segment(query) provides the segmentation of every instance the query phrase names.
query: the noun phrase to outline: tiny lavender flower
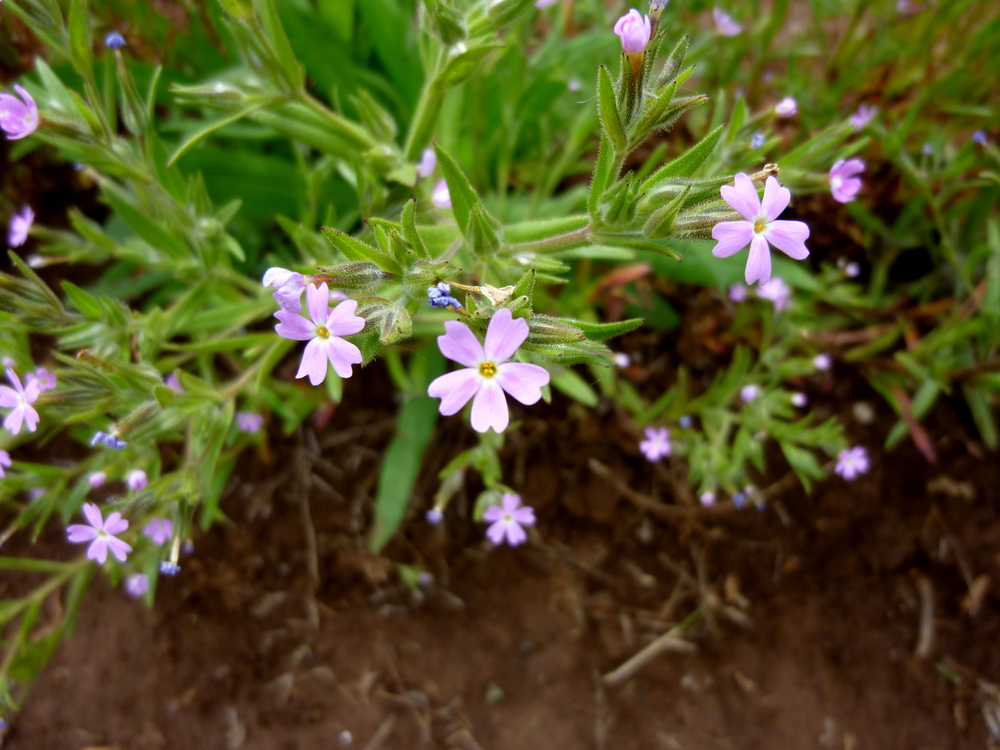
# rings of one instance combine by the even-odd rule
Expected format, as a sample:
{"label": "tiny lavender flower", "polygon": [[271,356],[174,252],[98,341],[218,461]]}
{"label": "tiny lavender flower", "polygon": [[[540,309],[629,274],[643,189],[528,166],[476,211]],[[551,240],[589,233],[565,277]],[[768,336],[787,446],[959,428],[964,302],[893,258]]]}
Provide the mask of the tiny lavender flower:
{"label": "tiny lavender flower", "polygon": [[20,100],[9,94],[0,94],[0,129],[7,133],[7,138],[11,140],[21,139],[28,136],[37,129],[39,122],[39,112],[36,104],[28,92],[19,85],[15,85],[14,89],[21,98]]}
{"label": "tiny lavender flower", "polygon": [[842,203],[848,203],[855,199],[862,186],[862,180],[856,176],[865,170],[865,163],[856,157],[849,160],[838,160],[831,168],[829,174],[831,192],[835,200]]}
{"label": "tiny lavender flower", "polygon": [[296,378],[308,377],[311,384],[315,386],[324,382],[328,370],[327,361],[342,378],[352,377],[352,364],[361,364],[362,356],[359,348],[341,337],[361,332],[365,324],[364,319],[356,315],[357,303],[354,299],[343,301],[331,310],[329,304],[331,295],[325,282],[318,287],[311,284],[306,287],[307,307],[312,320],[288,310],[280,310],[274,315],[280,322],[275,328],[276,332],[285,339],[308,341],[304,351]]}
{"label": "tiny lavender flower", "polygon": [[806,394],[801,392],[797,392],[791,395],[791,403],[795,406],[799,408],[805,407],[808,401]]}
{"label": "tiny lavender flower", "polygon": [[729,299],[736,303],[740,303],[746,300],[749,295],[749,288],[743,284],[736,283],[730,286],[728,292]]}
{"label": "tiny lavender flower", "polygon": [[171,538],[173,534],[173,523],[168,519],[154,518],[146,525],[143,532],[145,536],[151,539],[156,546],[161,546]]}
{"label": "tiny lavender flower", "polygon": [[184,392],[184,388],[182,386],[176,373],[170,373],[164,380],[164,384],[173,391],[180,393]]}
{"label": "tiny lavender flower", "polygon": [[797,114],[797,103],[795,99],[791,97],[784,97],[775,107],[775,113],[781,117],[792,117]]}
{"label": "tiny lavender flower", "polygon": [[759,132],[754,134],[751,140],[751,149],[755,150],[760,149],[764,145],[766,141],[766,137],[764,133]]}
{"label": "tiny lavender flower", "polygon": [[417,166],[417,173],[419,177],[424,178],[430,177],[437,165],[436,151],[432,148],[428,148],[423,151],[421,159]]}
{"label": "tiny lavender flower", "polygon": [[436,508],[432,508],[427,511],[425,515],[425,519],[430,525],[436,526],[441,523],[444,517],[442,512]]}
{"label": "tiny lavender flower", "polygon": [[118,50],[126,46],[126,42],[123,36],[118,31],[111,31],[105,37],[104,42],[106,47],[113,50]]}
{"label": "tiny lavender flower", "polygon": [[567,83],[567,87],[570,92],[578,92],[582,89],[582,84],[579,78],[571,78]]}
{"label": "tiny lavender flower", "polygon": [[162,575],[172,576],[176,575],[180,570],[180,566],[175,563],[168,561],[162,561],[160,564],[160,571]]}
{"label": "tiny lavender flower", "polygon": [[133,598],[139,598],[145,594],[149,587],[149,579],[145,574],[139,573],[135,573],[126,577],[124,585],[125,590],[128,595]]}
{"label": "tiny lavender flower", "polygon": [[759,200],[753,183],[745,173],[738,173],[735,178],[735,186],[724,185],[721,189],[721,194],[726,203],[743,217],[742,221],[722,221],[713,228],[711,236],[718,241],[712,255],[722,258],[731,256],[749,244],[750,248],[744,278],[749,285],[759,280],[762,285],[767,284],[771,276],[771,263],[768,243],[772,244],[787,255],[797,260],[803,259],[810,254],[804,243],[809,236],[809,228],[805,223],[797,221],[776,220],[790,202],[791,194],[787,188],[781,187],[773,176],[767,177],[763,200]]}
{"label": "tiny lavender flower", "polygon": [[815,368],[820,371],[828,371],[832,366],[832,359],[829,354],[822,353],[815,356],[812,361]]}
{"label": "tiny lavender flower", "polygon": [[91,473],[88,477],[88,480],[92,488],[97,488],[102,486],[106,481],[107,477],[106,472],[101,471]]}
{"label": "tiny lavender flower", "polygon": [[776,310],[780,311],[791,307],[791,289],[781,277],[774,277],[767,283],[761,285],[758,289],[758,297],[771,301],[774,305]]}
{"label": "tiny lavender flower", "polygon": [[750,403],[760,396],[761,392],[760,387],[755,384],[748,384],[741,389],[740,394],[741,399],[746,403]]}
{"label": "tiny lavender flower", "polygon": [[693,418],[688,415],[683,415],[679,420],[679,424],[681,428],[685,429],[689,429],[693,424]]}
{"label": "tiny lavender flower", "polygon": [[145,471],[141,469],[134,469],[129,472],[126,479],[126,484],[128,488],[134,492],[140,492],[148,486],[148,477]]}
{"label": "tiny lavender flower", "polygon": [[985,145],[988,141],[988,137],[985,131],[981,130],[977,130],[972,134],[971,140],[976,143],[981,145]]}
{"label": "tiny lavender flower", "polygon": [[115,435],[97,431],[91,441],[91,446],[95,446],[100,443],[111,449],[120,450],[124,449],[128,444]]}
{"label": "tiny lavender flower", "polygon": [[612,358],[616,367],[623,369],[628,368],[631,364],[631,357],[627,353],[620,352],[613,354]]}
{"label": "tiny lavender flower", "polygon": [[486,509],[483,517],[485,521],[491,524],[487,530],[487,537],[493,544],[498,546],[504,542],[505,538],[510,546],[517,546],[527,541],[527,535],[523,527],[534,525],[536,521],[533,508],[526,506],[522,506],[520,497],[514,494],[504,493],[502,497],[502,506],[494,505]]}
{"label": "tiny lavender flower", "polygon": [[259,432],[262,427],[265,420],[263,416],[257,413],[244,411],[236,414],[237,427],[240,432],[251,434],[255,434]]}
{"label": "tiny lavender flower", "polygon": [[733,503],[737,509],[741,509],[744,507],[746,500],[746,495],[742,492],[738,491],[732,495],[732,499]]}
{"label": "tiny lavender flower", "polygon": [[541,387],[549,383],[549,373],[538,365],[508,361],[528,336],[528,324],[522,319],[514,320],[509,309],[501,308],[494,315],[489,324],[484,345],[480,343],[471,330],[463,323],[456,321],[445,321],[446,334],[437,338],[441,353],[465,367],[439,377],[428,386],[428,396],[442,399],[439,410],[442,415],[449,416],[458,412],[469,400],[473,399],[471,422],[474,431],[485,433],[492,427],[497,433],[503,432],[510,421],[505,392],[524,405],[534,405],[541,397]]}
{"label": "tiny lavender flower", "polygon": [[713,17],[718,33],[723,36],[730,37],[737,36],[743,31],[743,27],[732,16],[717,7],[713,9]]}
{"label": "tiny lavender flower", "polygon": [[870,464],[866,449],[861,445],[841,451],[838,455],[835,472],[846,480],[851,481],[862,474],[867,473],[870,467]]}
{"label": "tiny lavender flower", "polygon": [[12,465],[12,460],[8,452],[4,450],[0,450],[0,478],[6,477],[5,470],[6,468],[10,468]]}
{"label": "tiny lavender flower", "polygon": [[33,224],[35,216],[33,210],[28,206],[23,206],[20,212],[13,215],[9,221],[8,232],[8,245],[12,248],[21,247],[27,240],[30,229]]}
{"label": "tiny lavender flower", "polygon": [[452,204],[449,189],[446,181],[442,179],[435,186],[432,193],[432,202],[435,207],[442,209],[452,208]]}
{"label": "tiny lavender flower", "polygon": [[301,295],[307,284],[304,275],[279,267],[272,267],[267,270],[262,280],[263,287],[273,286],[274,290],[273,297],[282,309],[298,314],[301,310]]}
{"label": "tiny lavender flower", "polygon": [[860,275],[861,271],[860,263],[855,262],[849,262],[845,267],[845,275],[849,278],[856,278]]}
{"label": "tiny lavender flower", "polygon": [[461,308],[462,306],[457,299],[451,296],[451,286],[445,282],[439,282],[438,284],[427,289],[428,301],[429,306],[436,308]]}
{"label": "tiny lavender flower", "polygon": [[870,122],[874,119],[878,112],[878,107],[862,104],[854,114],[850,117],[849,124],[857,131],[863,129]]}
{"label": "tiny lavender flower", "polygon": [[647,427],[644,432],[647,439],[640,442],[639,445],[640,450],[649,462],[653,462],[670,455],[672,449],[670,441],[670,434],[667,428],[659,428]]}
{"label": "tiny lavender flower", "polygon": [[83,506],[83,512],[90,526],[80,525],[70,525],[67,529],[68,541],[74,543],[91,542],[86,554],[87,558],[102,564],[106,561],[108,550],[121,562],[125,561],[128,553],[132,552],[132,547],[114,536],[128,530],[129,522],[121,518],[121,514],[117,512],[111,513],[105,522],[97,505],[86,502]]}
{"label": "tiny lavender flower", "polygon": [[928,156],[932,156],[934,153],[934,149],[933,145],[929,142],[925,142],[922,148],[923,155]]}
{"label": "tiny lavender flower", "polygon": [[706,491],[699,498],[700,503],[705,507],[710,507],[715,504],[716,497],[714,492]]}
{"label": "tiny lavender flower", "polygon": [[544,10],[544,9],[553,5],[559,1],[557,0],[535,0],[535,7],[540,10]]}
{"label": "tiny lavender flower", "polygon": [[643,17],[638,10],[633,8],[625,15],[619,18],[614,27],[614,33],[620,38],[623,50],[632,55],[638,55],[642,54],[651,37],[651,23],[648,16]]}
{"label": "tiny lavender flower", "polygon": [[44,368],[39,367],[32,373],[27,374],[25,380],[27,385],[33,382],[37,383],[40,392],[45,392],[53,390],[57,387],[58,382],[56,376]]}
{"label": "tiny lavender flower", "polygon": [[7,369],[7,378],[15,387],[0,386],[0,407],[13,409],[3,421],[3,426],[8,429],[15,435],[19,434],[22,424],[25,424],[29,432],[34,432],[40,419],[36,410],[30,405],[38,399],[40,390],[37,382],[28,382],[26,387],[22,387],[21,381],[12,369]]}

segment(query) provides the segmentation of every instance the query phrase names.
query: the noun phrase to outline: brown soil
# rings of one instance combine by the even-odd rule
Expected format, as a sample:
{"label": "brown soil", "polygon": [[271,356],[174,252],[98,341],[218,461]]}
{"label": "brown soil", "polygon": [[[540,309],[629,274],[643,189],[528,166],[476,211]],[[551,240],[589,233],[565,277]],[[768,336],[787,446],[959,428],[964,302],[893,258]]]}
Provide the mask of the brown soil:
{"label": "brown soil", "polygon": [[[417,594],[400,585],[390,563],[365,553],[366,513],[388,425],[368,383],[369,406],[342,407],[316,441],[298,437],[277,461],[253,456],[229,489],[223,506],[230,519],[200,538],[176,579],[164,579],[152,612],[97,579],[71,639],[59,649],[9,728],[8,750],[385,748],[519,749],[834,748],[838,749],[989,748],[985,713],[997,711],[988,683],[1000,681],[1000,608],[994,590],[971,602],[968,583],[998,573],[1000,487],[994,457],[976,459],[963,439],[940,441],[941,464],[930,467],[911,445],[874,458],[874,472],[852,485],[833,478],[808,496],[792,485],[766,510],[694,515],[675,523],[655,520],[589,471],[587,460],[595,456],[635,489],[661,497],[670,477],[641,461],[623,420],[533,408],[507,442],[506,476],[538,510],[538,530],[525,548],[494,550],[481,541],[482,527],[469,521],[469,498],[460,495],[437,530],[420,520],[427,502],[419,502],[386,558],[426,566],[436,582]],[[617,687],[601,686],[603,676],[694,610],[701,601],[704,615],[687,635],[698,646],[696,654],[665,653]],[[290,470],[326,440],[309,497],[321,581],[313,598],[299,472]],[[437,468],[471,437],[455,417],[440,430],[417,495],[428,498]],[[922,590],[934,596],[933,641],[928,658],[916,658]],[[880,444],[882,429],[855,426],[865,445]],[[961,434],[961,426],[940,424],[934,434]],[[363,398],[352,381],[347,403]]]}

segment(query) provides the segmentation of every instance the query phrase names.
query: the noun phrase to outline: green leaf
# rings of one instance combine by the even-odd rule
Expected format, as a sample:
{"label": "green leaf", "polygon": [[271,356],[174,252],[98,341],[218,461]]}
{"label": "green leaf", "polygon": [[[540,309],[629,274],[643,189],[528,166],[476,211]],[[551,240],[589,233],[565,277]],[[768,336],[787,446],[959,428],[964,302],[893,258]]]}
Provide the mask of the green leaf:
{"label": "green leaf", "polygon": [[270,106],[279,101],[281,97],[266,97],[259,100],[253,101],[230,114],[209,123],[187,138],[177,149],[167,162],[167,168],[172,167],[174,163],[192,147],[214,132],[245,117],[259,109]]}
{"label": "green leaf", "polygon": [[457,223],[464,232],[468,226],[472,210],[480,205],[479,198],[462,170],[447,152],[439,145],[435,143],[434,146],[439,166],[448,186],[454,215]]}
{"label": "green leaf", "polygon": [[592,180],[588,202],[588,210],[592,221],[600,222],[600,199],[610,184],[617,176],[616,166],[617,162],[613,145],[607,136],[602,136],[600,143],[598,157]]}
{"label": "green leaf", "polygon": [[83,315],[93,320],[101,320],[103,317],[103,309],[98,299],[69,281],[63,280],[61,285],[72,303]]}
{"label": "green leaf", "polygon": [[979,432],[985,444],[992,450],[996,450],[1000,443],[997,428],[990,401],[982,390],[973,387],[969,385],[963,385],[963,392]]}
{"label": "green leaf", "polygon": [[375,248],[337,229],[329,227],[322,227],[321,232],[348,260],[368,262],[372,263],[388,273],[402,275],[403,270],[395,259]]}
{"label": "green leaf", "polygon": [[627,149],[628,141],[625,129],[618,111],[613,81],[606,66],[601,65],[598,74],[597,92],[599,113],[605,133],[618,152],[623,152]]}
{"label": "green leaf", "polygon": [[697,144],[675,160],[656,171],[642,186],[641,192],[647,192],[654,188],[658,183],[671,178],[686,178],[691,177],[711,155],[722,136],[725,126],[719,126]]}
{"label": "green leaf", "polygon": [[297,92],[302,89],[304,82],[302,67],[298,62],[278,15],[275,0],[254,0],[254,4],[270,46],[276,57],[276,61],[280,64],[283,76],[292,92]]}
{"label": "green leaf", "polygon": [[592,408],[597,406],[599,399],[598,395],[590,385],[576,372],[567,368],[563,368],[551,374],[551,383],[553,387],[586,406]]}
{"label": "green leaf", "polygon": [[68,21],[70,44],[73,62],[79,73],[86,79],[91,79],[93,75],[93,69],[92,38],[89,27],[89,10],[87,0],[72,0],[70,7]]}
{"label": "green leaf", "polygon": [[417,203],[415,199],[411,199],[405,205],[402,212],[401,217],[402,232],[404,237],[418,257],[422,259],[430,259],[430,254],[417,228],[416,221],[416,211]]}
{"label": "green leaf", "polygon": [[474,47],[451,57],[443,71],[438,75],[434,82],[438,89],[444,91],[467,80],[471,76],[490,52],[503,46],[499,43],[492,43]]}
{"label": "green leaf", "polygon": [[43,573],[60,573],[67,567],[67,563],[60,562],[41,559],[6,557],[0,557],[0,570],[9,570],[22,572]]}
{"label": "green leaf", "polygon": [[557,320],[574,326],[582,331],[588,339],[601,341],[623,335],[642,326],[645,321],[641,318],[636,318],[619,321],[603,323],[597,323],[561,318]]}

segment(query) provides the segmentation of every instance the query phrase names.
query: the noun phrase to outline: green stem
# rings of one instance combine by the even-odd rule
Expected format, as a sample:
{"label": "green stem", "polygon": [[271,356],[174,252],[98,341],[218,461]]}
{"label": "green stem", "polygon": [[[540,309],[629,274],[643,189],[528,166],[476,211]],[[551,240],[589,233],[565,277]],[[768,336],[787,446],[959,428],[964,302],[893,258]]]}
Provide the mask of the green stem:
{"label": "green stem", "polygon": [[443,93],[431,77],[422,90],[409,130],[404,150],[404,159],[412,162],[418,160],[422,151],[430,140],[438,118],[443,100]]}
{"label": "green stem", "polygon": [[552,252],[579,246],[588,242],[590,233],[595,229],[593,223],[588,223],[584,228],[538,241],[507,245],[507,249],[512,251],[537,250]]}

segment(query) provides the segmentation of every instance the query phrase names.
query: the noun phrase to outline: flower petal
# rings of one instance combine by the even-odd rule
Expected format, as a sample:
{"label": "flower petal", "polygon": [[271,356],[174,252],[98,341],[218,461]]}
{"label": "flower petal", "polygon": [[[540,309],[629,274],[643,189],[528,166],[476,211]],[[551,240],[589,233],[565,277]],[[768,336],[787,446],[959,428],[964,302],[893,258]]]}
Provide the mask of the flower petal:
{"label": "flower petal", "polygon": [[99,529],[103,528],[104,520],[101,512],[98,506],[93,503],[85,503],[82,507],[83,514],[89,523],[94,527]]}
{"label": "flower petal", "polygon": [[352,365],[361,363],[363,358],[359,348],[354,344],[336,336],[332,336],[325,341],[326,354],[336,373],[343,378],[348,378],[352,376]]}
{"label": "flower petal", "polygon": [[328,319],[330,311],[329,306],[329,288],[325,282],[318,287],[313,284],[308,284],[306,288],[307,306],[312,320],[318,325],[325,325]]}
{"label": "flower petal", "polygon": [[86,554],[87,558],[94,560],[101,564],[106,563],[108,547],[107,537],[98,536],[89,546]]}
{"label": "flower petal", "polygon": [[500,520],[504,514],[503,508],[497,505],[491,505],[484,511],[483,520],[490,523]]}
{"label": "flower petal", "polygon": [[104,524],[104,528],[107,533],[114,535],[120,534],[129,528],[129,521],[122,518],[120,513],[116,512],[111,514],[110,514]]}
{"label": "flower petal", "polygon": [[275,330],[281,337],[291,340],[307,341],[312,339],[316,336],[314,324],[296,312],[285,310],[280,310],[273,315],[281,322],[275,326]]}
{"label": "flower petal", "polygon": [[787,255],[797,260],[803,260],[810,253],[803,242],[811,235],[808,225],[799,221],[774,221],[769,223],[763,234],[769,242]]}
{"label": "flower petal", "polygon": [[517,494],[505,493],[502,496],[502,508],[504,512],[513,514],[521,505],[521,499]]}
{"label": "flower petal", "polygon": [[27,403],[34,403],[40,394],[41,390],[37,377],[29,377],[27,384],[24,391],[24,398]]}
{"label": "flower petal", "polygon": [[7,386],[0,385],[0,407],[7,408],[15,407],[20,401],[20,396],[15,390]]}
{"label": "flower petal", "polygon": [[712,251],[713,256],[721,258],[729,257],[747,246],[754,235],[753,222],[745,221],[725,221],[713,226],[712,237],[719,242]]}
{"label": "flower petal", "polygon": [[463,323],[456,321],[448,321],[444,324],[446,333],[437,339],[440,351],[447,357],[467,367],[476,367],[484,360],[485,354],[482,346],[469,328]]}
{"label": "flower petal", "polygon": [[130,545],[123,541],[114,537],[109,537],[107,540],[107,544],[114,556],[121,562],[125,561],[128,553],[132,552],[132,548]]}
{"label": "flower petal", "polygon": [[537,403],[542,397],[541,387],[549,383],[550,375],[546,369],[538,365],[523,363],[512,363],[508,362],[498,366],[494,379],[506,393],[522,404],[529,405]]}
{"label": "flower petal", "polygon": [[505,362],[513,355],[528,336],[529,329],[525,319],[513,319],[511,311],[507,308],[501,308],[492,316],[485,338],[484,351],[486,360],[498,364]]}
{"label": "flower petal", "polygon": [[25,405],[19,405],[13,409],[3,422],[3,426],[15,435],[19,434],[24,417],[25,409]]}
{"label": "flower petal", "polygon": [[471,423],[474,430],[481,433],[487,432],[491,427],[498,433],[504,432],[509,423],[509,415],[505,395],[495,378],[484,378],[479,389],[474,398],[471,416]]}
{"label": "flower petal", "polygon": [[740,173],[735,176],[735,186],[723,185],[721,189],[721,196],[729,206],[735,210],[746,220],[752,222],[760,215],[761,205],[753,181],[744,173]]}
{"label": "flower petal", "polygon": [[765,189],[763,199],[761,203],[761,212],[771,221],[777,218],[787,207],[791,198],[791,194],[790,190],[780,185],[775,177],[769,176],[765,183]]}
{"label": "flower petal", "polygon": [[364,328],[365,320],[356,314],[358,303],[354,300],[345,300],[337,305],[329,314],[326,323],[328,330],[335,336],[344,336],[358,333]]}
{"label": "flower petal", "polygon": [[506,525],[502,520],[498,520],[488,528],[486,533],[487,537],[494,545],[498,546],[502,544],[506,533]]}
{"label": "flower petal", "polygon": [[759,280],[764,285],[769,281],[771,274],[771,262],[769,248],[767,242],[761,234],[755,234],[750,245],[750,250],[745,271],[746,284],[750,285]]}
{"label": "flower petal", "polygon": [[25,404],[22,408],[22,411],[27,428],[30,433],[36,431],[37,425],[40,420],[38,412],[29,404]]}
{"label": "flower petal", "polygon": [[91,541],[97,537],[97,530],[90,526],[75,524],[67,527],[67,537],[69,542],[78,543]]}
{"label": "flower petal", "polygon": [[453,415],[463,408],[468,401],[473,398],[479,390],[482,379],[476,369],[466,368],[442,375],[434,380],[428,387],[428,396],[442,399],[439,409],[440,414],[447,416]]}
{"label": "flower petal", "polygon": [[279,267],[271,267],[265,273],[262,280],[262,285],[265,287],[274,285],[275,289],[278,288],[291,277],[295,275],[296,272]]}
{"label": "flower petal", "polygon": [[508,543],[512,546],[518,546],[527,541],[527,534],[521,526],[515,522],[509,522],[506,527]]}
{"label": "flower petal", "polygon": [[534,510],[533,508],[526,506],[517,509],[513,514],[514,520],[519,524],[523,526],[531,526],[535,525],[536,521]]}
{"label": "flower petal", "polygon": [[326,347],[322,345],[323,339],[315,338],[306,345],[298,371],[295,377],[300,378],[308,376],[310,383],[315,386],[323,383],[327,374],[328,362]]}
{"label": "flower petal", "polygon": [[6,369],[7,379],[11,382],[17,392],[23,396],[24,392],[20,378],[13,369]]}

